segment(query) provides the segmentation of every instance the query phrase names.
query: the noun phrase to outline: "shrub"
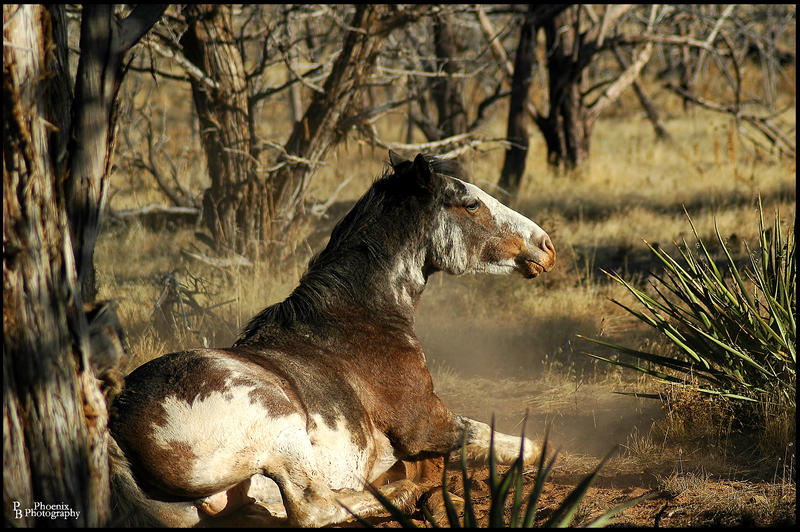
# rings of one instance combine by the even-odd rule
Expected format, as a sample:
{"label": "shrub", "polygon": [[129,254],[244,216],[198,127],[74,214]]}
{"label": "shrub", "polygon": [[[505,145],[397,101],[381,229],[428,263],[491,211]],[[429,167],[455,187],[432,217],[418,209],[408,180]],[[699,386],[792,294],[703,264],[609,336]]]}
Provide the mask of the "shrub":
{"label": "shrub", "polygon": [[650,249],[664,268],[664,276],[655,276],[661,287],[653,283],[656,295],[652,297],[615,274],[604,272],[633,294],[647,311],[634,310],[617,301],[612,301],[663,334],[675,348],[674,353],[662,354],[641,351],[591,338],[586,339],[632,356],[639,363],[629,363],[586,353],[591,357],[648,374],[665,382],[693,385],[695,379],[704,384],[700,391],[739,400],[753,401],[778,394],[791,412],[795,411],[796,362],[795,343],[796,339],[795,246],[793,227],[784,236],[777,213],[773,226],[765,229],[762,209],[759,201],[760,226],[759,249],[755,254],[747,247],[749,259],[743,267],[737,264],[716,227],[715,233],[723,255],[724,268],[718,267],[687,214],[699,251],[693,252],[689,245],[676,246],[680,254],[679,260],[648,244]]}

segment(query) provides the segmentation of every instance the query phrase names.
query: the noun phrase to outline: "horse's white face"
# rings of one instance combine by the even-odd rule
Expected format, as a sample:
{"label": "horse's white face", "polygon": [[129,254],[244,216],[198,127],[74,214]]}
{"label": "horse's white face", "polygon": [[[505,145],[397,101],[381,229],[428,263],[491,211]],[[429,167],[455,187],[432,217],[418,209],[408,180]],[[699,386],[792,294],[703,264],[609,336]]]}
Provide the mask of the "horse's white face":
{"label": "horse's white face", "polygon": [[483,272],[499,274],[508,274],[515,271],[527,278],[533,278],[555,266],[555,250],[547,233],[531,220],[504,205],[478,187],[453,177],[438,174],[444,180],[442,197],[443,207],[439,212],[433,228],[429,258],[434,267],[452,274]]}

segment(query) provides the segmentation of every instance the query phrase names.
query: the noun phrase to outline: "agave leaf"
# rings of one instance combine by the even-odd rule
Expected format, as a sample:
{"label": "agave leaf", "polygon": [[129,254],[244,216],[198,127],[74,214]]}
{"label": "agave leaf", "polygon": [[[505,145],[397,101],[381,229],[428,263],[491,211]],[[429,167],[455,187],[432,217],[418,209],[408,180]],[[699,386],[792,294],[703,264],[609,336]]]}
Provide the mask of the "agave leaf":
{"label": "agave leaf", "polygon": [[423,505],[421,510],[425,519],[430,523],[433,528],[442,528],[436,521],[434,517],[433,517],[428,509]]}
{"label": "agave leaf", "polygon": [[[764,280],[761,276],[757,276],[757,281],[762,290],[769,309],[772,316],[781,316],[782,314],[786,314],[777,301],[769,292],[767,288]],[[787,341],[787,334],[781,319],[775,319],[774,321],[778,329],[780,336],[771,327],[767,327],[767,332],[771,332],[776,339],[782,343],[789,344],[792,342]]]}
{"label": "agave leaf", "polygon": [[521,467],[517,464],[522,461],[521,455],[513,463],[510,468],[501,479],[496,492],[492,496],[489,513],[489,522],[491,527],[506,527],[503,519],[506,502],[512,485],[515,481]]}
{"label": "agave leaf", "polygon": [[519,528],[520,512],[523,500],[522,498],[523,484],[523,464],[522,460],[519,460],[518,464],[518,469],[515,475],[515,483],[514,496],[512,502],[512,509],[510,521],[510,528]]}
{"label": "agave leaf", "polygon": [[475,527],[477,522],[474,511],[471,494],[471,479],[468,479],[468,474],[466,458],[466,437],[461,449],[461,463],[462,481],[464,493],[465,508],[464,521],[464,528],[470,528]]}
{"label": "agave leaf", "polygon": [[762,366],[756,362],[744,352],[726,344],[720,341],[699,328],[690,325],[694,331],[731,354],[746,362],[763,373],[768,375],[772,373],[769,372]]}
{"label": "agave leaf", "polygon": [[654,497],[657,494],[647,494],[627,501],[616,506],[607,512],[597,518],[586,525],[586,528],[595,528],[604,527],[611,517],[624,510],[639,503]]}
{"label": "agave leaf", "polygon": [[614,451],[613,451],[602,459],[600,463],[591,474],[586,477],[574,488],[544,525],[545,528],[556,527],[565,527],[569,526],[573,519],[583,498],[591,485],[598,475],[600,470]]}
{"label": "agave leaf", "polygon": [[545,483],[551,472],[558,454],[558,450],[554,453],[549,462],[545,465],[550,426],[548,426],[543,444],[533,488],[528,498],[527,506],[522,526],[529,529],[532,525],[536,515],[539,499],[543,490]]}
{"label": "agave leaf", "polygon": [[642,313],[632,309],[624,304],[612,298],[611,302],[621,307],[638,318],[652,327],[657,327],[659,322],[648,316]]}
{"label": "agave leaf", "polygon": [[[714,262],[713,258],[706,247],[704,243],[700,237],[692,220],[688,212],[684,206],[682,206],[696,240],[701,248],[713,271],[714,275],[718,278],[722,277]],[[715,230],[716,228],[716,222],[715,224]],[[719,236],[718,230],[717,235]]]}
{"label": "agave leaf", "polygon": [[527,421],[528,413],[527,409],[523,421],[520,440],[520,447],[518,465],[518,470],[516,476],[515,490],[512,505],[511,519],[510,524],[513,529],[519,527],[520,511],[522,503],[523,482],[524,474],[523,468],[524,466],[524,442],[525,426]]}
{"label": "agave leaf", "polygon": [[492,496],[494,495],[498,485],[497,472],[497,464],[494,452],[495,416],[492,413],[491,422],[490,442],[489,449],[489,485]]}
{"label": "agave leaf", "polygon": [[[450,528],[461,528],[458,518],[458,514],[456,511],[448,490],[447,479],[447,464],[449,460],[449,453],[445,458],[441,481],[443,500]],[[466,440],[466,434],[462,446],[462,450]]]}
{"label": "agave leaf", "polygon": [[[753,300],[750,296],[746,286],[743,281],[736,266],[735,262],[727,247],[723,245],[722,248],[730,266],[729,270],[731,273],[739,288],[739,292],[746,302],[749,308],[756,308]],[[749,250],[745,241],[745,246],[749,255]]]}
{"label": "agave leaf", "polygon": [[668,312],[668,308],[661,303],[651,298],[645,293],[639,290],[628,283],[617,274],[615,273],[611,274],[601,268],[601,271],[622,285],[632,293],[643,304],[652,312],[654,312],[653,307],[664,312]]}
{"label": "agave leaf", "polygon": [[[622,367],[627,367],[648,375],[655,377],[665,383],[684,384],[685,380],[680,378],[662,373],[657,371],[623,362],[605,358],[589,353],[582,353],[586,356],[607,362]],[[690,375],[694,375],[699,378],[709,380],[708,376],[702,373],[697,372],[693,373],[689,370],[681,369],[682,372]]]}
{"label": "agave leaf", "polygon": [[[648,361],[680,371],[689,372],[693,371],[695,372],[699,371],[693,363],[688,362],[675,358],[671,358],[655,354],[633,349],[620,345],[597,339],[589,338],[578,334],[577,336],[591,342],[608,347],[640,359]],[[719,376],[724,373],[712,369],[708,369],[707,374]],[[592,356],[596,358],[614,363],[615,361],[592,355],[588,353],[583,353],[588,356]]]}
{"label": "agave leaf", "polygon": [[680,332],[666,320],[652,310],[645,300],[650,296],[641,297],[642,293],[622,280],[623,284],[652,312],[657,319],[653,319],[641,313],[630,308],[616,300],[612,299],[612,302],[623,308],[638,318],[642,321],[659,330],[677,345],[683,349],[685,353],[692,357],[706,369],[710,367],[709,363],[694,350],[685,343],[685,340]]}

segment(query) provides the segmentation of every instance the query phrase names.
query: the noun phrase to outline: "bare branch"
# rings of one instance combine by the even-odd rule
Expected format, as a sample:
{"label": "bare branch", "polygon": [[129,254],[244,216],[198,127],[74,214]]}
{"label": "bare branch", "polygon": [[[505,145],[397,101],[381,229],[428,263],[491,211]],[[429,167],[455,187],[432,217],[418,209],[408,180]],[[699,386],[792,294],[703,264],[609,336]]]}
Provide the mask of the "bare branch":
{"label": "bare branch", "polygon": [[162,16],[168,6],[167,4],[138,4],[128,16],[120,24],[120,34],[118,46],[122,52],[126,51],[139,41]]}
{"label": "bare branch", "polygon": [[602,23],[599,29],[599,34],[597,37],[597,45],[602,47],[606,33],[609,29],[619,18],[634,6],[630,4],[618,4],[616,5],[608,5],[603,16]]}
{"label": "bare branch", "polygon": [[697,61],[697,65],[695,70],[693,83],[696,82],[699,76],[702,71],[704,62],[707,54],[727,18],[731,15],[736,7],[736,4],[731,4],[725,9],[716,22],[705,42],[709,48],[702,48]]}
{"label": "bare branch", "polygon": [[608,105],[617,100],[623,91],[635,82],[642,69],[647,63],[652,55],[653,47],[653,43],[649,42],[644,47],[642,51],[637,58],[619,77],[613,84],[606,89],[590,107],[588,112],[587,121],[590,125],[596,121],[602,111],[608,107]]}
{"label": "bare branch", "polygon": [[509,78],[513,77],[513,64],[508,57],[504,47],[497,37],[500,33],[496,33],[493,26],[480,5],[476,5],[476,14],[484,34],[491,47],[493,53],[498,61],[503,67]]}
{"label": "bare branch", "polygon": [[719,55],[725,55],[724,51],[718,50],[708,43],[691,37],[676,35],[664,35],[649,33],[642,33],[640,34],[623,34],[605,42],[604,48],[613,45],[628,45],[646,43],[650,42],[654,43],[676,45],[684,45],[704,49]]}
{"label": "bare branch", "polygon": [[793,157],[796,157],[796,143],[783,133],[776,125],[771,122],[770,117],[761,116],[750,113],[745,113],[733,106],[716,103],[700,97],[671,84],[667,84],[666,87],[694,103],[711,110],[732,115],[738,119],[746,122],[750,124],[769,140],[772,145],[781,152]]}
{"label": "bare branch", "polygon": [[173,60],[181,66],[189,76],[201,82],[207,86],[214,89],[218,89],[219,85],[216,81],[206,76],[204,72],[185,57],[181,51],[175,48],[167,48],[157,43],[151,39],[148,44],[158,53],[164,57]]}

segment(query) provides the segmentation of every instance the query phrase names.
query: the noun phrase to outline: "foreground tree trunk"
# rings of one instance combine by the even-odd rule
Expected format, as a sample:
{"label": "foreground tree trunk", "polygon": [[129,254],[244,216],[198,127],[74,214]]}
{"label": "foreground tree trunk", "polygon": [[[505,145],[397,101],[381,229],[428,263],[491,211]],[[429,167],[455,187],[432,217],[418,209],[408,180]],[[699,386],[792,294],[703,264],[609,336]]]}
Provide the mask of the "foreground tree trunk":
{"label": "foreground tree trunk", "polygon": [[[98,79],[110,81],[118,71],[103,69],[98,62],[128,49],[156,19],[136,10],[122,25],[107,17],[100,22],[95,15],[107,12],[103,7],[84,8],[84,20],[92,21],[82,45],[80,71],[86,75],[76,88],[76,99],[72,103],[66,57],[66,18],[63,6],[3,5],[3,93],[3,324],[3,438],[5,523],[14,526],[104,526],[109,518],[109,477],[107,447],[107,406],[98,374],[112,369],[120,354],[104,327],[92,338],[93,325],[84,313],[79,266],[90,264],[102,204],[113,126],[113,102],[116,89],[111,85],[97,86]],[[92,39],[109,23],[113,39],[100,50]],[[71,515],[55,519],[41,509],[54,504]],[[105,164],[100,175],[82,172],[95,166],[96,157]],[[80,241],[85,251],[73,252],[73,237]],[[111,76],[97,79],[91,72]],[[97,105],[110,112],[102,115]]]}
{"label": "foreground tree trunk", "polygon": [[[34,509],[36,503],[64,504],[80,514],[73,524],[79,526],[103,526],[108,516],[108,469],[105,449],[106,427],[105,405],[89,363],[88,327],[80,305],[81,298],[64,203],[55,185],[59,161],[52,156],[64,150],[63,138],[51,134],[52,126],[68,131],[62,102],[48,97],[60,93],[58,68],[66,67],[52,55],[58,50],[65,50],[66,42],[56,42],[52,14],[41,5],[4,6],[4,41],[16,46],[4,46],[4,151],[3,210],[4,245],[3,292],[4,332],[3,367],[4,407],[4,508],[7,522],[20,527],[53,522],[49,518],[18,517],[14,510]],[[53,7],[63,23],[63,6]]]}

